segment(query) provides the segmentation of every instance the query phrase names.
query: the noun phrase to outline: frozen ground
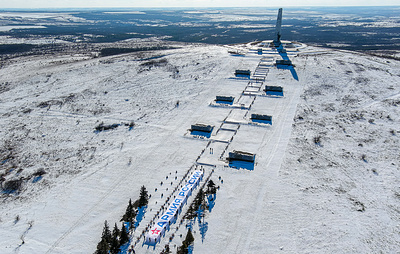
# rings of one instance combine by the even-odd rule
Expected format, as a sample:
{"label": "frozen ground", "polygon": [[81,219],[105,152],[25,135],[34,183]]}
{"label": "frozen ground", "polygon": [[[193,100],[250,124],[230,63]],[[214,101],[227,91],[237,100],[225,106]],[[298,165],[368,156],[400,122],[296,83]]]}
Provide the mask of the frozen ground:
{"label": "frozen ground", "polygon": [[[350,52],[304,47],[288,54],[295,65],[296,80],[290,70],[275,68],[271,60],[282,58],[275,50],[265,49],[262,56],[249,45],[237,45],[246,56],[231,56],[232,47],[180,44],[177,49],[94,58],[83,55],[29,56],[8,60],[0,70],[1,158],[2,189],[0,220],[0,253],[93,253],[99,240],[105,219],[112,225],[119,221],[130,198],[138,199],[140,186],[145,185],[152,196],[144,218],[134,233],[132,243],[137,239],[175,187],[193,165],[204,166],[206,175],[220,186],[212,211],[205,216],[202,230],[194,225],[194,253],[396,253],[400,247],[399,164],[400,65],[398,61]],[[173,225],[155,248],[144,245],[142,240],[135,245],[136,253],[159,253],[167,243],[173,250],[180,245],[186,232],[185,223]],[[256,164],[252,170],[230,168],[224,159],[232,149],[256,153]],[[209,139],[193,138],[187,130],[195,123],[211,124],[216,127]],[[235,69],[249,69],[265,77],[263,84],[233,77]],[[269,97],[262,94],[263,85],[279,85],[284,87],[284,97]],[[213,103],[216,95],[235,96],[233,106],[216,107]],[[272,115],[272,125],[250,123],[251,113]],[[116,129],[95,133],[95,128],[100,124],[121,124]],[[127,125],[133,122],[135,126],[131,131]]]}

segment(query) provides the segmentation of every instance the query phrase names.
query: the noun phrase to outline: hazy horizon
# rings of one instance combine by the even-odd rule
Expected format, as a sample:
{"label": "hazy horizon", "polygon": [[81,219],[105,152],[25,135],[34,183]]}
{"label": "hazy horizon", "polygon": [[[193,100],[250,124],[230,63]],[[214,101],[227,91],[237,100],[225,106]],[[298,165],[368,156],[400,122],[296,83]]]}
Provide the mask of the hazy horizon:
{"label": "hazy horizon", "polygon": [[113,9],[111,10],[120,9],[125,9],[134,10],[138,9],[142,10],[161,9],[178,9],[182,10],[189,9],[231,9],[244,8],[249,9],[253,8],[274,9],[278,10],[280,8],[287,9],[310,8],[364,8],[395,7],[400,8],[400,4],[384,4],[380,5],[298,5],[286,6],[282,5],[270,6],[208,6],[210,7],[204,6],[147,6],[103,6],[81,7],[79,6],[75,7],[71,6],[71,7],[0,7],[0,11],[9,10],[36,11],[57,10],[104,10]]}
{"label": "hazy horizon", "polygon": [[[157,37],[174,41],[217,44],[226,44],[243,43],[256,40],[264,40],[273,39],[278,8],[265,7],[261,8],[238,8],[232,7],[218,8],[213,8],[70,8],[58,9],[10,10],[0,12],[0,44],[35,44],[41,40],[47,43],[80,42],[94,43],[103,42],[115,42],[128,39]],[[320,46],[354,50],[400,49],[400,18],[399,14],[400,7],[297,7],[283,8],[282,39],[302,42]]]}

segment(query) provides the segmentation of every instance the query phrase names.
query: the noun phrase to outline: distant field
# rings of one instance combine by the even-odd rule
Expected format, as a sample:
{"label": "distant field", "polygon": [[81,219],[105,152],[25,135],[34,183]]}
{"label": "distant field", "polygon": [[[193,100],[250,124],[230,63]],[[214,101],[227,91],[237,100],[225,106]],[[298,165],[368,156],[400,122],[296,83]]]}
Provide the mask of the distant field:
{"label": "distant field", "polygon": [[[92,10],[80,9],[76,10],[26,11],[15,11],[6,10],[0,11],[0,26],[8,28],[0,30],[0,44],[18,43],[34,42],[40,38],[56,42],[113,42],[133,38],[162,37],[171,40],[185,42],[199,42],[215,44],[229,44],[268,39],[273,38],[277,12],[277,8],[235,8],[213,9],[208,8],[192,10],[178,9],[122,9]],[[400,50],[400,24],[399,7],[327,7],[321,8],[311,7],[309,8],[284,8],[283,17],[282,38],[321,46],[353,50]]]}

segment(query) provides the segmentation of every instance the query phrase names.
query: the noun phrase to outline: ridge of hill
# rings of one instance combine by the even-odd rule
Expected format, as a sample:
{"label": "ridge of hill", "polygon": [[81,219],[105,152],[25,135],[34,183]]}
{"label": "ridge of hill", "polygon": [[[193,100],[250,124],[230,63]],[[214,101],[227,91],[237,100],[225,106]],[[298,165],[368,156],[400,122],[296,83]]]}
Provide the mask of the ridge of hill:
{"label": "ridge of hill", "polygon": [[[0,253],[93,253],[100,238],[105,219],[112,225],[120,220],[129,199],[137,199],[140,187],[144,184],[151,195],[145,216],[132,236],[136,240],[168,197],[193,165],[202,166],[219,188],[212,211],[205,216],[201,229],[194,223],[194,253],[218,252],[223,253],[285,252],[290,253],[326,252],[349,253],[380,252],[395,253],[399,245],[399,127],[399,88],[400,70],[398,61],[358,53],[300,45],[286,53],[295,65],[294,69],[276,68],[274,61],[283,58],[274,48],[264,47],[262,56],[257,53],[258,45],[250,44],[224,46],[169,43],[170,49],[129,53],[104,57],[74,54],[34,55],[11,58],[0,70],[1,182]],[[159,253],[167,243],[172,247],[180,246],[187,229],[177,222],[154,248],[140,243],[135,246],[136,253]],[[230,150],[248,151],[257,155],[253,170],[230,168],[224,159]],[[195,122],[216,126],[209,139],[194,138],[188,131]],[[266,79],[259,83],[233,77],[236,69],[258,71]],[[265,96],[262,91],[264,85],[278,85],[284,88],[284,97]],[[222,107],[213,105],[216,95],[235,96],[235,105]],[[272,115],[272,125],[251,123],[251,113]],[[232,140],[227,139],[233,127],[227,124],[239,125]],[[96,131],[98,126],[115,126],[107,131]],[[169,243],[169,238],[174,231],[175,236]]]}

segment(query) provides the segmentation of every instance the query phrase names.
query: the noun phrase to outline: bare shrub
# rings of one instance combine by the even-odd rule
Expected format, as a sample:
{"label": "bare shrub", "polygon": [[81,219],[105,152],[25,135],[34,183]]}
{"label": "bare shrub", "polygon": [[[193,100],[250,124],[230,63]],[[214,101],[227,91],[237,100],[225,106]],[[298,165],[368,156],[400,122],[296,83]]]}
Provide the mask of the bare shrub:
{"label": "bare shrub", "polygon": [[319,145],[320,147],[321,143],[321,136],[318,136],[313,138],[314,144]]}
{"label": "bare shrub", "polygon": [[15,180],[11,180],[4,182],[2,188],[3,192],[8,193],[6,194],[16,193],[21,189],[23,181],[22,179],[17,179]]}
{"label": "bare shrub", "polygon": [[43,168],[41,168],[39,169],[32,175],[37,176],[41,176],[47,173],[46,172]]}
{"label": "bare shrub", "polygon": [[366,157],[366,155],[364,153],[361,157],[361,159],[365,162],[367,162]]}

